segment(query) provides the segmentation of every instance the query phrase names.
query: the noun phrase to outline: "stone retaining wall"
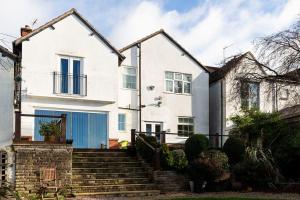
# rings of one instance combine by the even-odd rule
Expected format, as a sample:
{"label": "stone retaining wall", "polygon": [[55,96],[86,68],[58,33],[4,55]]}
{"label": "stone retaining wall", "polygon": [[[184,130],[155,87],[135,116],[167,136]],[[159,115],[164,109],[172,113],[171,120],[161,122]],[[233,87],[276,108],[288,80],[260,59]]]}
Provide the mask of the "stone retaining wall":
{"label": "stone retaining wall", "polygon": [[189,181],[187,177],[181,174],[179,174],[174,171],[154,171],[153,174],[153,178],[155,183],[158,187],[162,193],[171,192],[189,191]]}
{"label": "stone retaining wall", "polygon": [[71,184],[72,172],[72,146],[64,144],[14,144],[13,147],[15,154],[15,184],[16,190],[20,192],[31,193],[36,192],[40,187],[40,172],[42,168],[51,168],[55,167],[58,181],[62,186]]}

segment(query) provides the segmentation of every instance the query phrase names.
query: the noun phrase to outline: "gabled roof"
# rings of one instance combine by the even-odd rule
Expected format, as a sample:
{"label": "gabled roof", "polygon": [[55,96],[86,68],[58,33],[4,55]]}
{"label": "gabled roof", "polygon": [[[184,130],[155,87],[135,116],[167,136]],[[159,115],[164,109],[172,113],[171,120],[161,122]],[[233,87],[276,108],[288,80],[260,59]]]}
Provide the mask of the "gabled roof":
{"label": "gabled roof", "polygon": [[220,69],[219,67],[207,66],[205,66],[208,70],[211,74],[212,73]]}
{"label": "gabled roof", "polygon": [[18,56],[14,54],[4,47],[0,45],[0,54],[1,52],[2,56],[6,56],[10,58],[12,60],[17,61],[15,60],[19,57]]}
{"label": "gabled roof", "polygon": [[138,40],[119,50],[121,52],[123,52],[128,49],[138,45],[139,44],[160,34],[162,34],[174,44],[182,51],[191,59],[195,62],[207,72],[209,73],[209,70],[203,65],[194,57],[185,49],[173,38],[162,29],[160,29],[160,30],[153,33]]}
{"label": "gabled roof", "polygon": [[[242,59],[248,56],[252,57],[255,62],[256,60],[253,54],[250,51],[246,52],[246,53],[234,56],[232,59],[227,62],[221,67],[219,68],[215,71],[210,74],[210,83],[212,83],[221,79],[225,77],[227,73],[231,71],[231,69],[235,68],[239,64]],[[266,72],[259,66],[263,72],[264,73]]]}
{"label": "gabled roof", "polygon": [[114,47],[111,44],[108,40],[104,38],[104,36],[99,33],[91,24],[78,13],[76,9],[73,8],[63,14],[53,19],[45,24],[34,30],[30,33],[24,36],[17,39],[13,42],[16,46],[17,45],[27,40],[33,36],[48,28],[52,26],[58,22],[73,14],[77,17],[98,37],[114,52],[118,55],[121,60],[125,59],[125,57]]}

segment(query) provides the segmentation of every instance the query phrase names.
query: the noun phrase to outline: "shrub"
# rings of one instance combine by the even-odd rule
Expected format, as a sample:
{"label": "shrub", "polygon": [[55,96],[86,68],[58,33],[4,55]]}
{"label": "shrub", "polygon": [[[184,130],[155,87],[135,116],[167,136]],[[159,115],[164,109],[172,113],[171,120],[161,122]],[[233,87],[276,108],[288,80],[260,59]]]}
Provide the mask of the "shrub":
{"label": "shrub", "polygon": [[184,150],[187,158],[189,162],[191,162],[196,158],[198,157],[201,152],[207,150],[209,146],[209,141],[207,137],[203,135],[199,134],[195,134],[188,138],[185,143],[185,148]]}
{"label": "shrub", "polygon": [[224,144],[223,149],[223,150],[226,154],[228,157],[230,165],[233,165],[243,160],[245,152],[245,146],[242,141],[242,140],[236,137],[229,137]]}
{"label": "shrub", "polygon": [[[152,162],[153,157],[154,153],[152,149],[145,144],[140,138],[137,138],[136,143],[136,147],[137,151],[146,161],[151,162]],[[140,134],[140,137],[150,144],[154,148],[158,146],[158,144],[156,138],[153,136],[148,136],[144,134]]]}
{"label": "shrub", "polygon": [[299,130],[298,128],[297,133],[293,132],[290,134],[280,138],[280,142],[277,143],[272,146],[272,150],[274,158],[279,167],[281,174],[290,179],[294,179],[296,180],[300,178],[300,172],[299,168],[300,158],[300,128]]}
{"label": "shrub", "polygon": [[253,160],[249,159],[245,159],[245,160],[241,162],[234,166],[233,171],[234,176],[237,181],[241,181],[242,183],[255,188],[265,188],[269,186],[269,183],[271,183],[275,182],[278,176],[277,175],[277,171],[276,173],[275,169],[270,162],[257,162]]}
{"label": "shrub", "polygon": [[170,152],[170,158],[171,158],[169,163],[170,167],[178,171],[182,171],[187,167],[188,163],[187,159],[186,158],[185,152],[181,149],[177,149],[179,150],[174,150]]}
{"label": "shrub", "polygon": [[166,170],[170,169],[171,156],[169,148],[166,144],[162,144],[161,146],[161,150],[160,159],[162,169]]}
{"label": "shrub", "polygon": [[197,158],[191,163],[190,170],[190,174],[192,179],[196,181],[200,181],[199,180],[211,182],[216,181],[216,179],[220,178],[228,169],[229,165],[228,164],[228,158],[225,153],[222,152],[217,150],[208,150],[210,151],[205,151],[200,154],[199,158]]}
{"label": "shrub", "polygon": [[165,144],[164,143],[161,147],[161,167],[165,170],[171,170],[173,169],[177,171],[182,171],[187,167],[188,163],[187,158],[186,160],[185,152],[181,149],[170,151],[167,145]]}

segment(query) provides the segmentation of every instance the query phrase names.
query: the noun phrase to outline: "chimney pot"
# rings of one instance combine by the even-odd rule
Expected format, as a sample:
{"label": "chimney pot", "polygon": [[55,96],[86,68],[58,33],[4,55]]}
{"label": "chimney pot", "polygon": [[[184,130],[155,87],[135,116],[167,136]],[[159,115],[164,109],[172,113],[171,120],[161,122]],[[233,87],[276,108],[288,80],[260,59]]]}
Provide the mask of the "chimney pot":
{"label": "chimney pot", "polygon": [[29,25],[25,25],[25,27],[22,27],[21,30],[21,37],[25,36],[32,32],[32,30],[30,26]]}

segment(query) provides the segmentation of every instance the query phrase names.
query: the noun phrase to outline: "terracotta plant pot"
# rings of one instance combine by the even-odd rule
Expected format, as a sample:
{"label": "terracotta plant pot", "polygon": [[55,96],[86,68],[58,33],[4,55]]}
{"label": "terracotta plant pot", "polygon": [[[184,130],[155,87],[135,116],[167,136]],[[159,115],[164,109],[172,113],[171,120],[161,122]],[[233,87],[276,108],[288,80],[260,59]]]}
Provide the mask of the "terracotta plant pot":
{"label": "terracotta plant pot", "polygon": [[57,137],[53,135],[49,135],[51,136],[46,136],[44,137],[44,141],[49,142],[56,142],[57,141]]}

